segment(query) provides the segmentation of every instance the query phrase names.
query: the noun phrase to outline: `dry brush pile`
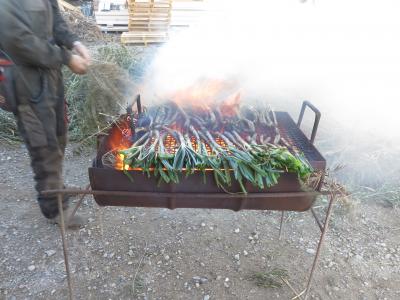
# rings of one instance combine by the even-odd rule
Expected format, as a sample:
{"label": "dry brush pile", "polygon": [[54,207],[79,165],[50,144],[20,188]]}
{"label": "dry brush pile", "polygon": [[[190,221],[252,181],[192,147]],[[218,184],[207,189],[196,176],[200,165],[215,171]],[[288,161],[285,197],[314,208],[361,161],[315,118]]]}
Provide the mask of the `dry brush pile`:
{"label": "dry brush pile", "polygon": [[137,77],[140,70],[139,66],[142,62],[142,48],[128,48],[120,45],[110,44],[110,45],[99,47],[92,51],[93,59],[93,63],[90,67],[88,74],[84,76],[75,75],[65,68],[64,74],[66,89],[66,98],[68,102],[69,117],[70,123],[70,139],[77,141],[88,142],[92,141],[91,137],[101,131],[106,130],[119,114],[126,109],[128,102],[132,101],[133,93],[136,86],[133,78]]}

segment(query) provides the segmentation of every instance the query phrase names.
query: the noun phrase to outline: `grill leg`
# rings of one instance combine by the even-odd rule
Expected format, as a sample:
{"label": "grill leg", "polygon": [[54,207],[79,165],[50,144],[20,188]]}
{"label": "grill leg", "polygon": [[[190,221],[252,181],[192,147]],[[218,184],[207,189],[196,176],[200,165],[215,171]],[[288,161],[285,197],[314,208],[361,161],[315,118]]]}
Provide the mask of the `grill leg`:
{"label": "grill leg", "polygon": [[282,211],[281,216],[280,224],[279,233],[279,240],[281,240],[282,233],[284,222],[285,211]]}
{"label": "grill leg", "polygon": [[57,195],[59,213],[60,217],[60,228],[62,240],[63,250],[64,260],[67,276],[69,295],[69,300],[73,300],[73,293],[72,282],[69,265],[68,252],[66,236],[65,224],[63,207],[62,202],[63,196],[60,194]]}
{"label": "grill leg", "polygon": [[327,231],[331,214],[333,205],[335,199],[335,195],[330,195],[329,198],[329,204],[325,219],[325,222],[321,234],[317,250],[315,255],[314,260],[311,271],[308,281],[307,286],[305,291],[304,300],[307,300],[309,293],[314,273],[316,267],[318,263],[319,258],[322,246],[324,242],[325,235]]}
{"label": "grill leg", "polygon": [[[79,199],[79,201],[78,201],[70,215],[71,216],[67,216],[67,219],[68,221],[72,219],[76,213],[80,206],[81,206],[84,199],[87,195],[86,194],[82,194]],[[90,190],[90,185],[87,185],[85,190],[88,191]]]}

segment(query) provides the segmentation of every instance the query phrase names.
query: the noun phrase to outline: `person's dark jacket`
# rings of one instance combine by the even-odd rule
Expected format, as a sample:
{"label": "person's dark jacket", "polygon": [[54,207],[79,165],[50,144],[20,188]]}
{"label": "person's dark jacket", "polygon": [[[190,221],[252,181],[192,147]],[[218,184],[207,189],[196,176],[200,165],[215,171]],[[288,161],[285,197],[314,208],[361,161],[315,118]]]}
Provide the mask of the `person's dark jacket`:
{"label": "person's dark jacket", "polygon": [[0,48],[8,54],[19,68],[20,73],[15,75],[17,78],[21,73],[24,80],[16,79],[16,85],[17,95],[23,102],[27,98],[34,97],[40,94],[43,84],[43,74],[48,73],[48,91],[45,92],[51,94],[56,93],[57,85],[60,78],[57,78],[63,64],[68,64],[71,56],[70,50],[73,48],[73,43],[77,40],[76,36],[69,31],[67,25],[60,14],[57,0],[0,0]]}

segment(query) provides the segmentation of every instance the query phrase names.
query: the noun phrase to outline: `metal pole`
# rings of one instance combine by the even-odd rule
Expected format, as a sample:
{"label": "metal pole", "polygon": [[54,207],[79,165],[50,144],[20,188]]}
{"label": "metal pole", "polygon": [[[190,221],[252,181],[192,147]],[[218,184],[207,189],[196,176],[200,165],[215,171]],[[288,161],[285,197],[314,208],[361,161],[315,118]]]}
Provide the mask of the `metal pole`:
{"label": "metal pole", "polygon": [[324,241],[325,235],[327,231],[331,214],[332,209],[335,198],[334,194],[329,195],[330,199],[330,200],[328,208],[326,215],[325,221],[322,232],[321,233],[320,239],[317,250],[315,256],[311,271],[308,281],[304,297],[304,300],[307,300],[310,289],[311,284],[316,266],[317,265],[320,254],[321,249]]}
{"label": "metal pole", "polygon": [[311,207],[311,212],[316,222],[319,227],[321,232],[323,231],[323,227],[324,227],[322,223],[320,221],[314,209],[312,208]]}
{"label": "metal pole", "polygon": [[282,231],[283,227],[284,219],[285,211],[282,211],[281,216],[280,224],[279,233],[279,238],[277,239],[281,240]]}
{"label": "metal pole", "polygon": [[72,283],[69,265],[68,255],[68,251],[66,238],[66,234],[64,218],[63,203],[62,204],[63,197],[60,193],[57,196],[59,214],[60,216],[60,228],[62,240],[63,250],[64,260],[67,276],[68,285],[69,293],[69,300],[73,300],[73,292]]}
{"label": "metal pole", "polygon": [[[74,216],[81,205],[83,201],[87,194],[82,194],[80,198],[75,206],[73,210],[69,216],[67,216],[67,223],[71,222],[70,221]],[[90,190],[90,185],[87,185],[85,190],[88,191]]]}

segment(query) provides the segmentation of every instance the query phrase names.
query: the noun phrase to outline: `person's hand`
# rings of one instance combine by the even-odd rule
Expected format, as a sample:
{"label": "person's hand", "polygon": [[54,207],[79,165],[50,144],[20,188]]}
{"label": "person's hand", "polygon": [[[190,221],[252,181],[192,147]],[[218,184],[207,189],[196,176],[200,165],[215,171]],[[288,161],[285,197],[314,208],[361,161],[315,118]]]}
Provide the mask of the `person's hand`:
{"label": "person's hand", "polygon": [[85,59],[78,55],[73,54],[68,65],[68,66],[73,73],[82,75],[86,73],[88,69],[88,64],[86,60]]}
{"label": "person's hand", "polygon": [[89,51],[83,44],[79,42],[75,42],[74,44],[74,48],[73,48],[82,58],[86,60],[87,64],[90,64],[91,60],[91,57]]}

